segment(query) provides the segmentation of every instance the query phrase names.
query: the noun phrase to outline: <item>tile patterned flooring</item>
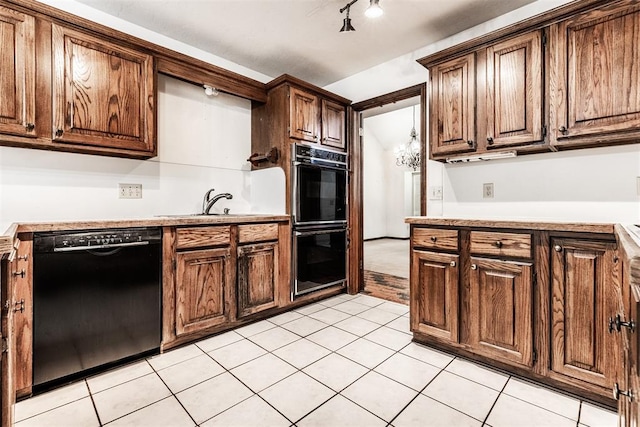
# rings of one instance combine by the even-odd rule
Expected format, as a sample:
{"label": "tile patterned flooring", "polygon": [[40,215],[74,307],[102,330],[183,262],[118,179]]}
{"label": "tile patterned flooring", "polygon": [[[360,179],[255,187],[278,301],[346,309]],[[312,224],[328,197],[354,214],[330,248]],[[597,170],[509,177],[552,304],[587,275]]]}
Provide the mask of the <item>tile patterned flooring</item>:
{"label": "tile patterned flooring", "polygon": [[228,332],[98,375],[16,404],[16,427],[41,426],[293,426],[545,426],[604,427],[617,425],[616,415],[590,404],[412,342],[409,332],[408,307],[365,295],[342,295]]}

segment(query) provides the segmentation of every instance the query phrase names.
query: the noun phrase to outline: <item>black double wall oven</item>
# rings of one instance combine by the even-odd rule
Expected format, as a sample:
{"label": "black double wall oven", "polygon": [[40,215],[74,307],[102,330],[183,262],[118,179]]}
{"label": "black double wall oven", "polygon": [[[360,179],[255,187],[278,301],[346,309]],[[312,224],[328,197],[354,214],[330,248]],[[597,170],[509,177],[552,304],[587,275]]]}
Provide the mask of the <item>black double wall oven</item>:
{"label": "black double wall oven", "polygon": [[348,171],[347,154],[295,143],[292,147],[292,176],[293,180],[292,193],[293,227],[293,269],[292,298],[332,286],[346,286],[347,213],[347,189]]}

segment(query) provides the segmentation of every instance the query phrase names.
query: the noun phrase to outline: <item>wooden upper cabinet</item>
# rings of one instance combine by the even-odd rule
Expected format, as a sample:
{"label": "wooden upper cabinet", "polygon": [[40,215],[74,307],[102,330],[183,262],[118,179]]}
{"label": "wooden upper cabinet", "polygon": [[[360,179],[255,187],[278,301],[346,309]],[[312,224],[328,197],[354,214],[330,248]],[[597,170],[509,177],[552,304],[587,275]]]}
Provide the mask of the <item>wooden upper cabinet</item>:
{"label": "wooden upper cabinet", "polygon": [[448,342],[458,342],[458,292],[459,276],[458,255],[413,250],[412,255],[410,301],[410,318],[411,330]]}
{"label": "wooden upper cabinet", "polygon": [[36,136],[35,127],[35,22],[34,17],[0,6],[0,70],[0,133],[22,136]]}
{"label": "wooden upper cabinet", "polygon": [[178,252],[176,256],[176,336],[197,332],[212,327],[220,325],[231,320],[229,295],[233,275],[230,264],[230,248],[225,248]]}
{"label": "wooden upper cabinet", "polygon": [[156,152],[155,135],[155,119],[154,72],[152,56],[53,23],[52,28],[53,69],[53,139],[56,143],[63,142],[100,147],[105,147],[136,151],[152,155]]}
{"label": "wooden upper cabinet", "polygon": [[591,145],[614,139],[637,140],[640,135],[640,52],[640,6],[634,1],[627,1],[621,6],[609,6],[576,16],[552,26],[550,34],[551,60],[550,90],[551,112],[550,130],[553,144],[558,146]]}
{"label": "wooden upper cabinet", "polygon": [[290,137],[311,142],[318,142],[320,137],[319,116],[319,104],[318,97],[315,95],[292,86],[289,93],[290,99]]}
{"label": "wooden upper cabinet", "polygon": [[619,287],[620,272],[615,252],[615,243],[568,239],[552,239],[552,294],[551,319],[552,323],[551,340],[551,369],[559,374],[608,388],[613,387],[613,379],[619,363],[618,356],[613,350],[614,338],[608,331],[608,319],[618,312],[616,292]]}
{"label": "wooden upper cabinet", "polygon": [[486,97],[487,149],[530,144],[543,140],[543,78],[542,32],[534,31],[488,47],[486,62]]}
{"label": "wooden upper cabinet", "polygon": [[346,115],[344,106],[338,103],[326,99],[322,99],[321,107],[322,129],[322,135],[321,144],[326,145],[330,147],[337,148],[342,150],[346,149],[346,126],[345,119]]}
{"label": "wooden upper cabinet", "polygon": [[533,302],[532,279],[533,269],[532,264],[471,257],[469,312],[471,329],[470,344],[476,352],[496,359],[528,366],[533,364]]}
{"label": "wooden upper cabinet", "polygon": [[435,156],[470,151],[474,151],[476,146],[475,137],[475,110],[476,100],[475,69],[475,52],[465,56],[444,62],[433,67],[430,71],[431,86],[430,115],[431,154]]}

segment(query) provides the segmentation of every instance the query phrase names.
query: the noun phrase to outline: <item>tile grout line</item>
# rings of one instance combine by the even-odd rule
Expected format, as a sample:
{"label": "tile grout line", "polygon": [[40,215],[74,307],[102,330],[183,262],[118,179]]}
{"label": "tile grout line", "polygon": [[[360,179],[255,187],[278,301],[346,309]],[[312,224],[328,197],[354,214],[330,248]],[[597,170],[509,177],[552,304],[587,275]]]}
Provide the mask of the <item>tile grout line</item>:
{"label": "tile grout line", "polygon": [[512,376],[510,375],[508,379],[505,382],[502,388],[499,392],[496,398],[491,407],[484,418],[485,419],[481,422],[483,426],[487,424],[487,421],[499,399],[502,394],[503,394],[506,387],[510,380],[511,380]]}
{"label": "tile grout line", "polygon": [[91,401],[93,407],[98,421],[99,426],[103,426],[95,401],[93,397],[93,393],[92,393],[87,381],[86,377],[83,381],[89,393],[89,397]]}

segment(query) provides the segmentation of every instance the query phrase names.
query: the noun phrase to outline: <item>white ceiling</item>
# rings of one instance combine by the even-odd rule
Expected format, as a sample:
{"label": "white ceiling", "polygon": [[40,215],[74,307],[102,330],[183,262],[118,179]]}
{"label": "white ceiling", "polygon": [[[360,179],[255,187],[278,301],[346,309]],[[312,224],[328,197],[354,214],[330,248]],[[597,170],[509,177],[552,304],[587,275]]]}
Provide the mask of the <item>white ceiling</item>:
{"label": "white ceiling", "polygon": [[274,77],[287,73],[319,86],[325,86],[373,66],[405,54],[534,1],[530,0],[379,0],[385,15],[371,20],[363,15],[370,0],[360,0],[352,6],[350,16],[356,31],[340,33],[343,17],[338,11],[349,2],[345,0],[76,0],[92,7],[267,75]]}
{"label": "white ceiling", "polygon": [[[412,106],[406,107],[394,110],[389,110],[377,115],[364,117],[364,128],[376,138],[384,150],[392,150],[401,143],[406,143],[411,139],[410,134],[414,121],[414,111]],[[418,134],[420,133],[420,111],[419,98],[415,104],[415,127]],[[366,137],[363,145],[367,145]],[[417,139],[421,139],[420,134]]]}

